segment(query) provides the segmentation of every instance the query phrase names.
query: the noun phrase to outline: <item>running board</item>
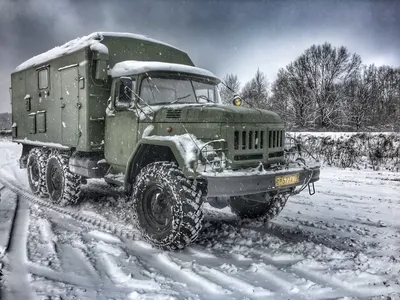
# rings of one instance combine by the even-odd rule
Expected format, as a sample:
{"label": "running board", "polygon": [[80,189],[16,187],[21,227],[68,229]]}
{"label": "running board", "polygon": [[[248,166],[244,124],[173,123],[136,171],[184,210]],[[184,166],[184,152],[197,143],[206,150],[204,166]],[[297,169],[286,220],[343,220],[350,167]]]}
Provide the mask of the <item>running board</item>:
{"label": "running board", "polygon": [[104,180],[108,183],[113,184],[119,186],[123,186],[124,184],[124,176],[121,174],[113,175],[115,174],[107,174],[104,178]]}

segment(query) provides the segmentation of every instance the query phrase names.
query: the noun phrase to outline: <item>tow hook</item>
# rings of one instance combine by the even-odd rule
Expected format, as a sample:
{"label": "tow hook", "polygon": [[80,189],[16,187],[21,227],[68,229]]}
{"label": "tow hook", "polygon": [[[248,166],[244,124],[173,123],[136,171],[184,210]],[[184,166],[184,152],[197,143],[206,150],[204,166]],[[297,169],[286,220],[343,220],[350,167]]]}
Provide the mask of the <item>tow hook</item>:
{"label": "tow hook", "polygon": [[309,183],[308,185],[309,195],[313,195],[315,194],[315,190],[314,181],[313,183]]}

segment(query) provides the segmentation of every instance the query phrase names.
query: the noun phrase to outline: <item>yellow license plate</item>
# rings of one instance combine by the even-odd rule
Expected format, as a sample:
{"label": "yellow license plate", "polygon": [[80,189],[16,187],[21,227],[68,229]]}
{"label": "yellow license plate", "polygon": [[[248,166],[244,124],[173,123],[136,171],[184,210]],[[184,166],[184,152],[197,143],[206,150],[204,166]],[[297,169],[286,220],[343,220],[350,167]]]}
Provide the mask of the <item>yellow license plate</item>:
{"label": "yellow license plate", "polygon": [[275,186],[277,187],[290,185],[299,183],[299,175],[301,174],[292,174],[290,175],[276,176],[275,179]]}

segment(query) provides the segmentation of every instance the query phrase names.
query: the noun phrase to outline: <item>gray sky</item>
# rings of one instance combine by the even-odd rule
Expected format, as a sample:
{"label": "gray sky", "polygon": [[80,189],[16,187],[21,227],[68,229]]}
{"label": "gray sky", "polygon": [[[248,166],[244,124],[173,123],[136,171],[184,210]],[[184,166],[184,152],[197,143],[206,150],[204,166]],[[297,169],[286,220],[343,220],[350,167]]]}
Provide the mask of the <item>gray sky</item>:
{"label": "gray sky", "polygon": [[386,64],[400,66],[400,1],[322,0],[309,1],[303,0],[262,1],[226,0],[200,0],[196,1],[166,0],[113,0],[0,0],[0,111],[10,111],[8,91],[10,84],[10,74],[16,66],[31,57],[74,38],[96,31],[117,31],[139,33],[167,42],[187,51],[196,65],[210,70],[221,77],[228,73],[236,73],[243,84],[251,78],[258,67],[267,75],[269,81],[273,81],[279,68],[283,67],[300,55],[309,46],[327,41],[336,46],[344,45],[352,52],[360,54],[364,63]]}

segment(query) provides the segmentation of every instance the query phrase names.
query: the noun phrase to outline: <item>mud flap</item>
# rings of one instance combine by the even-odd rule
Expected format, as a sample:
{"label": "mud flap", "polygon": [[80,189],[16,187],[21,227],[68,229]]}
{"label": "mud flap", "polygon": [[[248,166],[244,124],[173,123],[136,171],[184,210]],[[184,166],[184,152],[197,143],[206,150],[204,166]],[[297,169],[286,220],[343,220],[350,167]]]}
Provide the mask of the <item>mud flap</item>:
{"label": "mud flap", "polygon": [[309,195],[314,195],[315,193],[315,189],[314,182],[308,184]]}

